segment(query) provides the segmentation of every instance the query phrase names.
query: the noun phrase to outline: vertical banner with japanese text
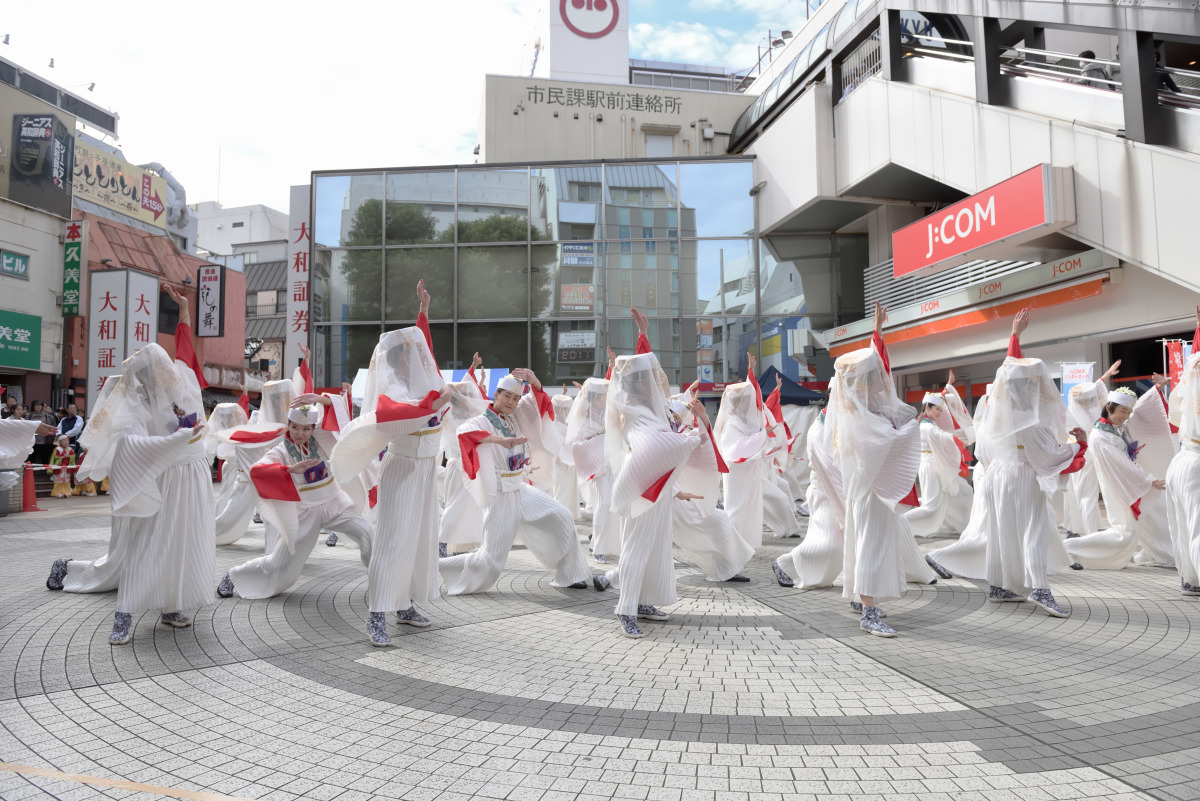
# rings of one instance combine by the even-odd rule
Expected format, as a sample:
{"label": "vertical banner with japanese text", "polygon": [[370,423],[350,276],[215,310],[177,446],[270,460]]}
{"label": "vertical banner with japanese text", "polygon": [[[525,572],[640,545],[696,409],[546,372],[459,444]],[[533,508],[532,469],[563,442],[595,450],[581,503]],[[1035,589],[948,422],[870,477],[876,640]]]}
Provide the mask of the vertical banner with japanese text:
{"label": "vertical banner with japanese text", "polygon": [[198,294],[198,306],[196,316],[196,336],[201,337],[220,337],[224,335],[225,266],[220,265],[202,265],[198,270],[197,280]]}
{"label": "vertical banner with japanese text", "polygon": [[1170,389],[1174,389],[1181,380],[1186,359],[1185,348],[1185,342],[1181,340],[1170,340],[1165,343],[1167,362],[1167,373],[1170,384]]}
{"label": "vertical banner with japanese text", "polygon": [[64,317],[80,316],[80,306],[83,270],[86,263],[86,231],[87,223],[83,221],[70,221],[65,224],[62,299],[62,313]]}
{"label": "vertical banner with japanese text", "polygon": [[159,282],[154,275],[131,270],[108,270],[94,272],[89,276],[88,335],[88,394],[92,395],[100,390],[104,378],[119,374],[125,358],[140,348],[157,341]]}
{"label": "vertical banner with japanese text", "polygon": [[[289,237],[286,287],[287,299],[283,375],[288,378],[303,356],[298,344],[310,345],[309,323],[310,271],[309,261],[311,248],[310,187],[306,185],[291,186],[289,208]],[[324,386],[323,360],[318,353],[313,355],[315,364],[311,365],[317,386]]]}

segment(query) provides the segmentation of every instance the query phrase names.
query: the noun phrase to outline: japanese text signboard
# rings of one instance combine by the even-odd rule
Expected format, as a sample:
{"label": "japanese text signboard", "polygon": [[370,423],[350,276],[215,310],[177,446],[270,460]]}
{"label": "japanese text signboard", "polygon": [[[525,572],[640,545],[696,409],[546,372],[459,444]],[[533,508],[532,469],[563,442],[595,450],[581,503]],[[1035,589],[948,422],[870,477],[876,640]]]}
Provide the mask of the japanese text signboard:
{"label": "japanese text signboard", "polygon": [[159,286],[156,276],[130,270],[94,271],[89,277],[88,338],[88,392],[98,392],[105,377],[120,374],[123,360],[140,348],[157,341]]}
{"label": "japanese text signboard", "polygon": [[64,317],[72,317],[79,316],[80,300],[82,285],[83,266],[86,262],[85,244],[86,240],[86,221],[71,221],[65,224],[64,241],[62,300],[62,312]]}
{"label": "japanese text signboard", "polygon": [[75,118],[33,96],[0,82],[0,196],[21,204],[40,209],[64,219],[70,219],[72,206],[71,173],[75,148]]}
{"label": "japanese text signboard", "polygon": [[[286,335],[283,375],[288,376],[298,364],[302,354],[297,343],[309,344],[310,284],[310,269],[309,262],[311,245],[310,188],[306,185],[291,187],[289,210],[289,237],[286,286],[287,302]],[[313,375],[319,386],[324,379],[322,359],[316,358],[315,372],[321,375]]]}
{"label": "japanese text signboard", "polygon": [[42,325],[40,317],[0,309],[0,366],[36,370],[41,369],[41,336]]}
{"label": "japanese text signboard", "polygon": [[198,337],[221,337],[224,333],[225,267],[220,265],[204,265],[198,269],[197,283],[198,291],[198,306],[196,316],[196,333]]}
{"label": "japanese text signboard", "polygon": [[975,260],[1002,256],[1013,247],[1068,227],[1075,222],[1074,186],[1072,168],[1058,168],[1043,164],[1026,171],[894,232],[892,238],[894,277],[930,274]]}
{"label": "japanese text signboard", "polygon": [[168,191],[165,179],[103,150],[79,142],[76,146],[72,186],[75,196],[98,204],[143,222],[162,228],[166,226],[165,204]]}

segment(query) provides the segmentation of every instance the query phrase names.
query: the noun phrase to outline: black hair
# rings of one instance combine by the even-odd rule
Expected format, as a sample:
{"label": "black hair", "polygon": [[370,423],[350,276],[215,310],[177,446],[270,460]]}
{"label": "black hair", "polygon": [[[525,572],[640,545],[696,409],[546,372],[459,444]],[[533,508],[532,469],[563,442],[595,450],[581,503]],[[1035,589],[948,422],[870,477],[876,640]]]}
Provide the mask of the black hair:
{"label": "black hair", "polygon": [[1091,50],[1086,50],[1079,53],[1079,58],[1084,59],[1096,59],[1095,53]]}
{"label": "black hair", "polygon": [[1122,405],[1115,402],[1106,402],[1104,409],[1104,414],[1105,418],[1110,418],[1112,413],[1118,407]]}

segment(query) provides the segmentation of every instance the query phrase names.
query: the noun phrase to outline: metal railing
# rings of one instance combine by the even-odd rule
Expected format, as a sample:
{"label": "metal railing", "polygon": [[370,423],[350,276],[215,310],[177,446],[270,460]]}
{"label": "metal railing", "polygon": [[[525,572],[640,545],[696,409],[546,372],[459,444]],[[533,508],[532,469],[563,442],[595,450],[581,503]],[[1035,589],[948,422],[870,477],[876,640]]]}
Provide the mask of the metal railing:
{"label": "metal railing", "polygon": [[287,305],[285,301],[281,301],[274,304],[252,305],[247,305],[246,314],[247,318],[270,316],[287,314]]}
{"label": "metal railing", "polygon": [[881,71],[882,67],[882,61],[879,30],[876,30],[873,34],[857,46],[843,61],[841,65],[842,94],[841,99],[847,98],[862,82]]}

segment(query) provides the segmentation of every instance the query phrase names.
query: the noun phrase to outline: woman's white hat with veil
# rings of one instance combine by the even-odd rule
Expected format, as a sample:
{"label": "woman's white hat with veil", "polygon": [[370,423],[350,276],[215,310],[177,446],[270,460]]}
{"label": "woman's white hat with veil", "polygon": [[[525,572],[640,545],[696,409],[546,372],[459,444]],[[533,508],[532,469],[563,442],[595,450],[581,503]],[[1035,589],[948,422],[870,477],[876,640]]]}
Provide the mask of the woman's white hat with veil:
{"label": "woman's white hat with veil", "polygon": [[87,474],[94,477],[107,475],[118,443],[122,437],[130,435],[165,436],[178,430],[180,418],[195,414],[197,420],[203,420],[203,405],[200,388],[192,370],[182,362],[172,361],[163,348],[156,344],[150,344],[135,352],[122,364],[122,372],[107,397],[102,397],[80,439],[80,444],[87,449]]}
{"label": "woman's white hat with veil", "polygon": [[752,382],[745,381],[729,385],[724,390],[713,431],[714,438],[723,458],[732,464],[755,460],[763,456],[768,439],[762,409],[758,404],[758,395]]}
{"label": "woman's white hat with veil", "polygon": [[1016,455],[1019,433],[1038,426],[1047,426],[1057,442],[1066,443],[1066,413],[1061,394],[1054,382],[1045,363],[1041,359],[1007,357],[998,370],[990,394],[987,414],[977,432],[978,444],[989,461],[1006,454]]}
{"label": "woman's white hat with veil", "polygon": [[241,406],[236,403],[219,403],[213,409],[208,418],[204,432],[206,456],[210,461],[214,458],[228,459],[232,455],[218,435],[228,430],[248,424],[248,418]]}

